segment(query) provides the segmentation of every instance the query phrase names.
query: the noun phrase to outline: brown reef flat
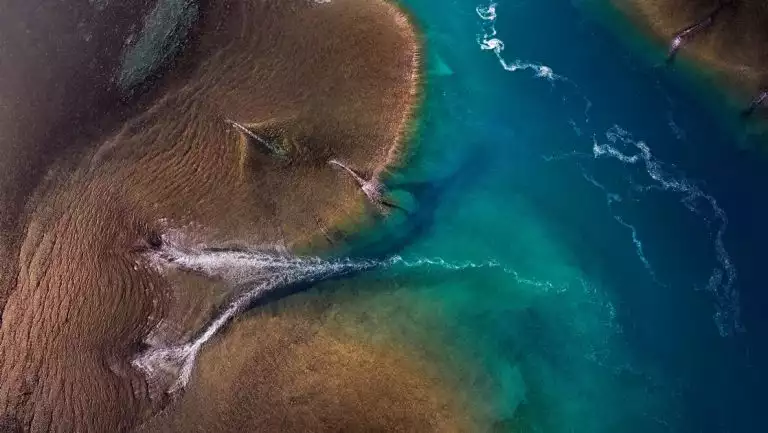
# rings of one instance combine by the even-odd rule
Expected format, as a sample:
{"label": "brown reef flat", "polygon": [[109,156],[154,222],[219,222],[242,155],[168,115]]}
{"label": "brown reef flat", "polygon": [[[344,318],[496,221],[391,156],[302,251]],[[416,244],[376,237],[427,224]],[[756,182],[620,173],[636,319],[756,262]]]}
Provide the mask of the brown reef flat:
{"label": "brown reef flat", "polygon": [[439,309],[429,311],[417,292],[437,282],[426,280],[413,286],[396,279],[366,279],[364,284],[354,280],[327,282],[314,289],[274,302],[236,320],[225,334],[214,338],[203,351],[187,392],[169,406],[167,410],[138,429],[139,433],[199,431],[237,432],[246,426],[253,431],[372,432],[469,432],[526,430],[513,422],[514,406],[504,408],[494,405],[494,400],[517,371],[509,370],[506,383],[488,370],[487,363],[477,361],[485,355],[457,337],[456,328],[446,328],[447,319]]}
{"label": "brown reef flat", "polygon": [[[681,49],[681,55],[691,57],[704,65],[747,95],[755,95],[759,91],[768,87],[768,3],[762,0],[734,0],[730,6],[724,7],[721,13],[716,16],[714,24],[709,28],[696,36]],[[675,33],[704,18],[714,10],[719,4],[717,0],[610,0],[618,7],[628,13],[652,33],[668,43]]]}
{"label": "brown reef flat", "polygon": [[166,412],[142,427],[139,432],[240,432],[245,425],[252,432],[448,432],[472,431],[461,415],[465,410],[454,405],[447,390],[436,376],[402,350],[393,351],[391,346],[379,345],[338,332],[318,315],[294,307],[274,315],[263,311],[254,316],[233,324],[226,337],[215,342],[203,354],[191,385],[180,401],[171,405]]}
{"label": "brown reef flat", "polygon": [[[129,363],[158,323],[172,323],[166,339],[179,338],[202,321],[223,295],[218,284],[205,285],[196,276],[164,276],[143,261],[142,255],[167,229],[181,230],[191,238],[212,245],[302,245],[360,210],[364,197],[353,182],[327,165],[330,158],[341,160],[368,176],[379,175],[395,160],[416,101],[419,61],[417,38],[409,21],[393,4],[379,0],[334,0],[326,4],[300,0],[214,0],[201,3],[192,41],[173,69],[164,73],[153,95],[123,110],[113,73],[120,68],[122,38],[138,26],[153,2],[127,10],[105,6],[110,15],[89,37],[106,39],[97,55],[44,30],[44,25],[31,34],[41,40],[8,42],[25,29],[6,30],[1,49],[23,52],[27,44],[48,43],[50,72],[42,81],[22,76],[15,81],[6,74],[16,67],[1,63],[0,148],[16,157],[2,179],[3,233],[0,345],[0,429],[26,431],[128,431],[160,410],[168,401],[152,400],[146,378]],[[309,349],[359,372],[377,364],[392,366],[379,371],[405,371],[404,375],[370,375],[369,383],[345,382],[332,374],[316,376],[337,392],[338,401],[318,396],[318,404],[352,405],[359,396],[379,389],[394,397],[397,390],[419,385],[418,375],[399,363],[400,358],[320,335]],[[277,156],[233,128],[226,120],[240,122],[279,145],[285,155]],[[399,403],[398,416],[374,421],[386,425],[432,422],[406,415],[413,407]],[[278,342],[297,336],[289,319],[272,324]],[[63,18],[61,33],[76,31],[77,11]],[[34,22],[39,8],[15,13],[8,19]],[[406,400],[429,408],[428,392],[416,391]],[[276,406],[268,422],[293,416],[288,407]],[[95,73],[79,75],[80,65],[95,56]],[[282,378],[311,366],[286,363]],[[112,42],[108,24],[125,18],[126,28],[115,28]],[[67,89],[59,94],[34,94],[38,83],[46,90]],[[283,366],[261,365],[263,371],[278,374]],[[99,2],[82,2],[75,5],[84,10]],[[38,59],[30,58],[28,69],[33,70]],[[360,406],[355,417],[368,415]],[[69,52],[78,53],[70,65]],[[188,2],[159,0],[174,5]],[[284,386],[300,386],[285,379]]]}
{"label": "brown reef flat", "polygon": [[144,16],[152,7],[153,0],[140,0],[125,4],[115,4],[102,10],[91,6],[88,0],[57,1],[51,0],[7,0],[0,2],[0,152],[0,174],[0,266],[4,271],[0,273],[0,310],[4,304],[15,275],[16,257],[25,222],[24,210],[30,195],[43,179],[51,165],[66,154],[82,152],[103,128],[109,128],[126,117],[128,109],[124,104],[119,89],[111,79],[110,72],[118,69],[126,36],[141,23]]}

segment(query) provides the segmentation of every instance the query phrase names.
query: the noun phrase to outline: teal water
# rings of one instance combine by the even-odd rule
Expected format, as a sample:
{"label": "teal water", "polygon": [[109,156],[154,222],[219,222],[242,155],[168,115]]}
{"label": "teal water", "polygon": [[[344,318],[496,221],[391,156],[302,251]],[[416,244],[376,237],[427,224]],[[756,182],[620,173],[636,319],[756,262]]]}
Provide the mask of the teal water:
{"label": "teal water", "polygon": [[[389,179],[388,186],[408,212],[397,211],[351,242],[350,255],[379,258],[397,255],[408,261],[342,284],[356,286],[366,318],[359,321],[373,335],[386,330],[414,343],[434,362],[451,371],[455,391],[481,419],[479,430],[522,432],[762,432],[761,409],[765,407],[766,321],[761,316],[768,305],[762,272],[768,212],[762,188],[768,184],[764,157],[742,150],[751,138],[734,134],[729,110],[720,110],[676,72],[655,66],[663,52],[634,52],[579,1],[502,0],[495,4],[467,1],[404,0],[425,34],[426,94],[417,136],[403,168]],[[425,257],[437,261],[430,265],[412,266]]]}

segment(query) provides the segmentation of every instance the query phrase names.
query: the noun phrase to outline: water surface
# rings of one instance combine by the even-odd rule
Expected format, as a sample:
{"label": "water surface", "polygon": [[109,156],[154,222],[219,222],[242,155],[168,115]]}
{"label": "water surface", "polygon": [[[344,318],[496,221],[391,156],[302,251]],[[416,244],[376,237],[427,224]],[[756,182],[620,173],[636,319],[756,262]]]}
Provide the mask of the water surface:
{"label": "water surface", "polygon": [[[354,281],[369,298],[367,314],[385,319],[383,326],[398,330],[406,339],[439,342],[435,362],[449,364],[459,358],[488,376],[473,382],[469,366],[455,374],[491,427],[500,431],[570,432],[752,432],[761,429],[760,410],[764,406],[766,325],[760,314],[768,302],[763,294],[762,247],[768,239],[763,186],[768,184],[763,157],[745,149],[753,138],[735,134],[730,109],[718,109],[698,86],[655,64],[663,58],[663,47],[627,43],[581,2],[505,0],[492,4],[461,0],[438,4],[427,0],[404,0],[425,33],[426,97],[417,135],[406,165],[389,179],[389,187],[409,211],[394,214],[354,240],[351,254],[381,257],[396,254],[413,261],[426,257],[452,266],[391,267]],[[383,279],[403,290],[376,292]]]}

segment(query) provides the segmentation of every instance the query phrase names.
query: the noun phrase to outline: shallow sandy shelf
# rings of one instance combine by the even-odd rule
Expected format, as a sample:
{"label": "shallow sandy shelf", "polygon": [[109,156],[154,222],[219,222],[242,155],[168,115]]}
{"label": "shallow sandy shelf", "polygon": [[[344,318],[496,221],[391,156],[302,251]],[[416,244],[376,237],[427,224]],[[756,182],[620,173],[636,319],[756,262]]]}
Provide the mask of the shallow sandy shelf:
{"label": "shallow sandy shelf", "polygon": [[[709,67],[728,81],[742,89],[747,94],[755,94],[761,89],[768,87],[768,3],[761,0],[735,0],[732,5],[724,7],[721,13],[717,15],[712,26],[696,36],[680,51],[681,55],[691,57]],[[704,18],[718,7],[718,2],[713,0],[610,0],[617,6],[630,14],[652,33],[666,42],[670,41],[675,33]]]}

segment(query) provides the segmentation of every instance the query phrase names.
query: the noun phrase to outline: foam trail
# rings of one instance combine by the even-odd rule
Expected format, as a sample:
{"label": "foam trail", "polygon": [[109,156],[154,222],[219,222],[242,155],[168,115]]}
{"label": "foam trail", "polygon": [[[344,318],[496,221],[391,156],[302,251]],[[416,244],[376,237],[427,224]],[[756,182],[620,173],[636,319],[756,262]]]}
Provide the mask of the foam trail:
{"label": "foam trail", "polygon": [[639,154],[627,156],[620,151],[613,147],[607,144],[598,144],[597,138],[593,136],[593,155],[595,158],[606,155],[610,156],[626,164],[635,164],[643,157]]}
{"label": "foam trail", "polygon": [[569,119],[568,123],[571,127],[571,128],[577,136],[582,136],[583,132],[573,119]]}
{"label": "foam trail", "polygon": [[626,222],[618,215],[613,215],[614,219],[622,225],[630,230],[633,242],[635,246],[636,252],[644,266],[651,275],[654,280],[658,283],[655,272],[649,262],[644,253],[643,245],[638,236],[637,230],[633,225]]}
{"label": "foam trail", "polygon": [[380,262],[365,260],[324,260],[317,258],[303,258],[272,254],[262,251],[215,251],[204,249],[185,249],[171,243],[166,243],[162,249],[152,254],[151,261],[161,268],[175,268],[200,273],[209,277],[219,278],[235,286],[248,285],[248,290],[233,299],[219,315],[207,325],[201,333],[191,341],[177,346],[154,348],[143,353],[133,361],[133,365],[143,371],[149,378],[158,373],[170,374],[176,377],[168,391],[173,394],[187,385],[198,354],[203,345],[213,337],[229,321],[247,308],[254,301],[269,292],[291,284],[312,282],[335,276],[343,275],[377,266]]}
{"label": "foam trail", "polygon": [[[496,3],[491,3],[486,6],[478,5],[475,10],[482,22],[481,27],[482,33],[477,34],[476,40],[482,51],[493,51],[500,65],[507,71],[514,72],[526,70],[533,72],[535,77],[545,79],[554,85],[555,82],[564,82],[572,86],[574,95],[582,100],[584,104],[583,115],[584,126],[590,123],[590,111],[593,105],[590,99],[580,91],[579,87],[572,81],[566,77],[555,73],[551,67],[538,63],[520,60],[508,61],[502,53],[506,47],[500,38],[496,37],[498,33],[495,25],[497,16]],[[570,100],[568,96],[562,95],[562,103],[567,105]],[[574,120],[572,128],[579,135],[580,129]]]}
{"label": "foam trail", "polygon": [[623,201],[622,197],[616,193],[609,192],[607,188],[587,173],[583,167],[581,167],[582,175],[588,182],[600,189],[606,194],[606,202],[612,217],[621,225],[630,230],[635,250],[637,255],[652,278],[654,282],[661,286],[666,286],[658,280],[655,271],[651,265],[644,252],[644,248],[635,226],[625,221],[621,216],[613,212],[613,203]]}
{"label": "foam trail", "polygon": [[[719,267],[713,270],[705,289],[715,296],[716,306],[715,322],[721,335],[726,336],[735,331],[743,330],[740,320],[739,294],[735,284],[737,273],[724,244],[723,238],[728,225],[728,217],[714,197],[703,192],[699,187],[683,176],[676,176],[666,172],[661,162],[654,158],[648,145],[642,141],[633,140],[630,133],[615,125],[606,134],[607,139],[615,145],[632,146],[640,152],[629,155],[610,144],[598,144],[596,139],[593,145],[593,158],[611,157],[625,164],[642,164],[650,178],[656,182],[656,186],[662,190],[683,194],[680,202],[693,212],[702,215],[695,203],[702,201],[708,204],[715,216],[718,226],[713,235],[715,252]],[[706,218],[707,223],[713,222]]]}
{"label": "foam trail", "polygon": [[676,138],[681,141],[686,139],[686,133],[675,121],[671,109],[667,114],[668,125],[670,129],[673,133]]}
{"label": "foam trail", "polygon": [[449,270],[457,271],[481,268],[497,268],[507,274],[511,275],[517,283],[541,289],[545,291],[554,290],[559,291],[563,291],[567,290],[567,285],[561,284],[556,284],[549,281],[542,281],[522,276],[518,271],[503,265],[495,260],[489,260],[482,262],[463,261],[459,262],[453,262],[447,261],[441,258],[420,258],[409,260],[396,255],[383,262],[390,266],[402,265],[408,268],[419,267],[436,267]]}
{"label": "foam trail", "polygon": [[497,3],[491,3],[486,6],[476,6],[476,14],[484,21],[482,35],[478,35],[478,43],[482,50],[489,50],[494,52],[499,62],[505,70],[513,72],[520,70],[532,70],[536,77],[543,78],[549,81],[561,80],[564,78],[554,73],[553,69],[545,65],[517,60],[509,62],[503,57],[502,52],[504,49],[504,45],[503,41],[495,37],[497,33],[495,26],[495,21],[497,17],[496,10]]}
{"label": "foam trail", "polygon": [[190,379],[197,356],[203,345],[212,337],[231,319],[245,308],[252,300],[256,299],[264,293],[274,288],[273,282],[269,281],[258,285],[232,302],[220,315],[205,328],[202,334],[190,342],[183,345],[150,349],[133,360],[132,364],[144,373],[149,379],[160,373],[170,374],[176,377],[167,392],[172,394],[184,388]]}
{"label": "foam trail", "polygon": [[192,340],[182,344],[166,347],[155,347],[142,353],[133,360],[133,365],[151,379],[157,379],[158,375],[173,378],[167,392],[172,394],[184,388],[190,379],[198,355],[202,347],[233,318],[247,309],[253,302],[271,291],[297,283],[310,283],[378,267],[433,267],[454,271],[482,268],[497,268],[513,276],[516,282],[546,290],[563,288],[552,283],[523,277],[516,271],[491,260],[477,263],[470,261],[452,262],[439,258],[420,258],[409,260],[397,255],[384,260],[363,260],[343,259],[327,260],[316,257],[300,257],[259,250],[227,250],[182,246],[174,236],[163,236],[163,245],[160,249],[151,251],[148,255],[150,263],[160,272],[174,269],[197,273],[212,278],[220,279],[235,287],[247,288],[230,301],[222,311]]}
{"label": "foam trail", "polygon": [[364,179],[353,169],[347,165],[335,159],[328,160],[328,163],[341,168],[351,176],[352,176],[362,191],[368,198],[372,204],[382,210],[383,210],[383,196],[385,192],[385,188],[375,175],[369,180]]}

